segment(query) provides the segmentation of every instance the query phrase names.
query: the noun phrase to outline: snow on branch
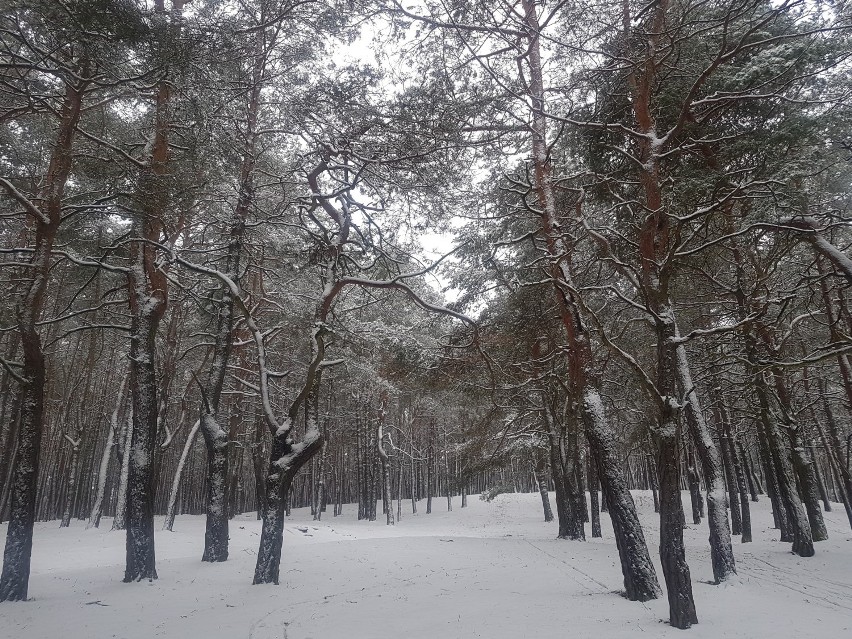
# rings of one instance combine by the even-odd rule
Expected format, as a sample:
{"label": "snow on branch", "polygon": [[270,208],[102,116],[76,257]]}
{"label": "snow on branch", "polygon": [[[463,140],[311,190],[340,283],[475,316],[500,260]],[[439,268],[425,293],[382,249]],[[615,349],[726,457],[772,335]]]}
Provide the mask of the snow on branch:
{"label": "snow on branch", "polygon": [[7,179],[0,177],[0,186],[3,186],[9,196],[23,206],[26,212],[42,224],[50,224],[50,218],[44,213],[25,195],[20,191],[10,182]]}

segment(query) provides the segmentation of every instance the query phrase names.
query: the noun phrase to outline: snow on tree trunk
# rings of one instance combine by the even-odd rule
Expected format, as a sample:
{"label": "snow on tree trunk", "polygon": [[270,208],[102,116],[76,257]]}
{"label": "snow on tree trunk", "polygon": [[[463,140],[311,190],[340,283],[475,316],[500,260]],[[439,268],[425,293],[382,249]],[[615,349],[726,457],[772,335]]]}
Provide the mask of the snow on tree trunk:
{"label": "snow on tree trunk", "polygon": [[[681,629],[689,628],[697,619],[691,585],[690,572],[686,559],[683,535],[685,522],[680,489],[680,452],[681,438],[677,387],[679,381],[683,381],[682,366],[671,340],[678,334],[675,319],[665,291],[649,289],[648,302],[656,312],[655,331],[657,356],[655,386],[659,394],[657,402],[657,422],[651,431],[657,446],[657,465],[660,487],[660,557],[667,590],[670,614],[670,624]],[[724,495],[722,491],[721,507],[725,508]],[[713,526],[711,522],[711,540],[713,535]],[[687,401],[693,400],[688,392]],[[711,556],[714,551],[711,543]]]}
{"label": "snow on tree trunk", "polygon": [[791,433],[792,463],[800,484],[810,527],[813,542],[828,540],[828,533],[819,504],[819,495],[814,464],[805,448],[800,428],[796,427]]}
{"label": "snow on tree trunk", "polygon": [[680,629],[686,629],[698,622],[692,592],[690,571],[686,561],[683,534],[684,522],[680,488],[678,428],[675,415],[662,415],[660,426],[655,431],[658,449],[658,459],[657,463],[660,480],[660,559],[666,584],[670,615],[670,625]]}
{"label": "snow on tree trunk", "polygon": [[676,348],[677,370],[679,385],[686,398],[685,414],[687,424],[701,464],[707,488],[706,506],[714,581],[719,584],[737,572],[732,547],[727,509],[725,485],[721,457],[712,437],[693,381],[686,351],[684,344],[678,344]]}
{"label": "snow on tree trunk", "polygon": [[200,420],[196,420],[188,435],[176,468],[170,492],[163,528],[165,530],[172,531],[176,515],[177,497],[187,460],[193,444],[196,438],[200,428]]}
{"label": "snow on tree trunk", "polygon": [[125,375],[120,386],[115,406],[111,415],[107,431],[107,439],[105,443],[99,468],[96,497],[95,497],[86,528],[98,528],[102,515],[106,484],[110,462],[116,441],[116,435],[120,433],[119,422],[119,414],[124,403],[126,387],[129,375]]}
{"label": "snow on tree trunk", "polygon": [[592,538],[601,538],[602,534],[600,518],[599,499],[598,488],[599,482],[597,469],[597,465],[591,452],[588,457],[587,471],[588,477],[587,481],[589,489]]}
{"label": "snow on tree trunk", "polygon": [[742,535],[742,518],[739,501],[739,495],[733,468],[733,460],[730,454],[730,436],[725,429],[721,437],[721,450],[726,482],[728,489],[728,501],[730,510],[731,532],[734,535]]}
{"label": "snow on tree trunk", "polygon": [[132,441],[133,421],[132,415],[133,411],[132,404],[124,426],[122,442],[120,448],[120,463],[118,488],[116,500],[116,509],[111,530],[126,530],[127,494],[131,445]]}
{"label": "snow on tree trunk", "polygon": [[228,457],[228,437],[226,432],[219,426],[215,415],[205,412],[202,416],[200,429],[204,437],[208,454],[207,473],[207,482],[208,494],[206,508],[205,542],[202,561],[209,562],[222,562],[228,559],[228,522],[227,499]]}
{"label": "snow on tree trunk", "polygon": [[[27,343],[30,336],[26,336],[23,341],[25,352],[25,370],[27,382],[21,390],[22,399],[15,467],[12,482],[10,512],[3,559],[3,568],[0,577],[0,601],[22,601],[27,600],[33,539],[33,531],[35,516],[35,504],[44,408],[43,390],[45,381],[44,362],[40,347],[33,348]],[[34,336],[38,345],[38,337]],[[28,354],[28,347],[32,349]]]}
{"label": "snow on tree trunk", "polygon": [[795,487],[792,469],[780,434],[771,414],[766,383],[762,372],[754,371],[755,390],[758,398],[760,415],[760,423],[774,471],[774,481],[778,494],[778,500],[782,507],[793,543],[792,552],[803,557],[814,556],[813,540],[810,527]]}
{"label": "snow on tree trunk", "polygon": [[728,458],[730,459],[733,472],[733,476],[739,497],[739,504],[741,516],[741,543],[747,543],[752,541],[752,535],[751,516],[748,491],[746,483],[745,476],[741,462],[733,437],[729,432],[725,439],[728,449]]}
{"label": "snow on tree trunk", "polygon": [[545,473],[545,469],[546,465],[543,456],[537,462],[534,471],[535,480],[541,497],[545,522],[551,522],[554,518],[547,489],[547,483]]}
{"label": "snow on tree trunk", "polygon": [[762,492],[762,487],[759,487],[755,473],[750,458],[745,449],[741,441],[735,440],[734,443],[738,456],[741,461],[743,470],[749,493],[751,502],[759,502],[758,492]]}
{"label": "snow on tree trunk", "polygon": [[[20,408],[8,524],[0,584],[0,601],[18,601],[27,599],[32,549],[42,434],[44,429],[44,407],[47,376],[44,351],[38,330],[52,263],[51,253],[60,224],[65,187],[72,167],[74,135],[81,116],[83,96],[88,81],[66,82],[57,135],[39,197],[37,205],[11,187],[34,219],[35,245],[26,274],[32,278],[18,300],[17,326],[23,354],[23,365],[18,376]],[[87,77],[89,72],[87,63],[83,63],[79,77]]]}
{"label": "snow on tree trunk", "polygon": [[632,601],[646,601],[658,598],[662,593],[638,517],[633,499],[621,470],[621,464],[616,451],[616,435],[605,416],[601,397],[595,389],[587,388],[583,398],[582,417],[590,450],[595,462],[611,520],[622,569],[626,597]]}
{"label": "snow on tree trunk", "polygon": [[376,443],[377,451],[381,461],[382,477],[382,498],[385,505],[386,525],[394,525],[394,518],[391,494],[391,486],[389,457],[385,447],[384,421],[386,416],[387,394],[383,393],[381,400],[377,422]]}
{"label": "snow on tree trunk", "polygon": [[115,432],[111,426],[107,430],[107,437],[99,466],[96,493],[87,523],[86,528],[98,528],[103,512],[103,505],[105,494],[105,489],[114,442]]}
{"label": "snow on tree trunk", "polygon": [[693,522],[695,525],[700,524],[704,514],[704,504],[700,486],[699,476],[695,466],[693,454],[690,452],[687,466],[688,482],[690,493]]}
{"label": "snow on tree trunk", "polygon": [[326,491],[326,481],[325,477],[326,471],[326,462],[328,442],[325,438],[319,454],[319,461],[317,469],[317,478],[315,494],[312,501],[313,519],[317,521],[321,520]]}
{"label": "snow on tree trunk", "polygon": [[294,445],[290,440],[290,430],[273,437],[269,468],[265,479],[266,507],[263,516],[260,542],[254,577],[253,584],[278,584],[282,550],[285,509],[285,499],[290,490],[293,479],[299,470],[321,447],[323,440],[317,431],[308,431],[303,442]]}
{"label": "snow on tree trunk", "polygon": [[566,471],[564,460],[564,450],[562,445],[560,433],[558,433],[550,415],[547,397],[542,390],[543,404],[542,413],[545,431],[548,437],[552,477],[554,482],[557,506],[558,539],[582,539],[582,521],[578,519],[575,507],[577,502],[572,493],[574,487]]}
{"label": "snow on tree trunk", "polygon": [[69,464],[69,474],[67,484],[66,498],[62,518],[60,524],[60,528],[69,527],[71,519],[74,501],[73,497],[76,491],[77,485],[78,470],[80,451],[80,446],[83,440],[79,435],[76,440],[66,435],[65,437],[72,446],[71,457]]}
{"label": "snow on tree trunk", "polygon": [[132,418],[131,441],[127,464],[126,549],[125,582],[156,579],[153,514],[154,478],[151,471],[158,424],[157,382],[155,360],[155,336],[159,318],[157,314],[150,311],[159,306],[143,299],[132,319],[130,357],[130,382],[133,411]]}

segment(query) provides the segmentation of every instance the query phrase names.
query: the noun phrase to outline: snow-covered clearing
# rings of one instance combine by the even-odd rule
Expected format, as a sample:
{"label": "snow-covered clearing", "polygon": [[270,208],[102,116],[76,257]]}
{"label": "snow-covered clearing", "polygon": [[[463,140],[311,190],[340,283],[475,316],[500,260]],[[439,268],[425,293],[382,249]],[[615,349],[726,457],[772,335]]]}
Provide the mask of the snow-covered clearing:
{"label": "snow-covered clearing", "polygon": [[[454,499],[454,511],[445,513],[446,499],[434,499],[432,515],[410,513],[410,502],[403,502],[403,520],[394,527],[355,520],[356,505],[345,506],[341,518],[325,513],[323,522],[313,522],[306,510],[295,511],[286,526],[280,586],[250,586],[260,527],[252,514],[231,521],[231,558],[224,564],[202,564],[204,517],[179,516],[173,532],[157,532],[158,581],[123,585],[124,533],[109,531],[111,520],[104,519],[100,530],[85,530],[83,521],[60,530],[57,522],[37,524],[29,603],[0,603],[0,637],[130,638],[171,637],[211,639],[220,638],[357,639],[570,637],[607,639],[645,635],[718,639],[728,637],[819,637],[825,639],[852,637],[852,537],[841,505],[825,515],[831,539],[817,544],[817,556],[805,560],[792,555],[771,527],[768,498],[753,506],[754,544],[734,543],[739,575],[733,582],[717,587],[706,582],[712,577],[706,527],[689,525],[686,539],[700,624],[685,632],[668,627],[665,598],[646,604],[631,602],[620,596],[621,576],[608,516],[602,515],[605,538],[581,543],[555,539],[556,523],[543,523],[539,494],[510,494],[488,503],[471,496],[466,510]],[[649,493],[634,493],[655,561],[658,528]]]}

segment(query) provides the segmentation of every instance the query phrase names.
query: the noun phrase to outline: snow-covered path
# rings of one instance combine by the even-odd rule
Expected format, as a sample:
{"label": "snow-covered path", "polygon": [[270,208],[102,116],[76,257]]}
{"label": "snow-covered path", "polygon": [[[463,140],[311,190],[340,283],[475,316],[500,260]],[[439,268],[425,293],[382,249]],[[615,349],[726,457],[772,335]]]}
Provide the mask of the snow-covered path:
{"label": "snow-covered path", "polygon": [[[109,531],[110,521],[105,519],[100,530],[85,530],[82,521],[60,531],[56,522],[38,524],[29,603],[0,604],[0,637],[132,638],[165,637],[197,638],[386,639],[568,637],[605,639],[645,635],[718,639],[728,637],[852,638],[852,537],[841,506],[826,514],[831,540],[817,544],[816,558],[795,558],[770,527],[768,499],[753,505],[755,543],[735,545],[739,576],[731,583],[716,587],[706,582],[712,577],[704,526],[689,526],[686,537],[700,624],[687,632],[669,628],[665,598],[646,604],[630,602],[619,595],[622,579],[607,514],[603,515],[604,538],[583,543],[555,540],[556,525],[543,523],[538,494],[502,495],[489,504],[472,496],[468,508],[445,512],[446,500],[435,499],[433,514],[410,515],[410,504],[404,501],[403,520],[394,527],[354,520],[355,505],[344,506],[344,516],[313,522],[305,510],[294,511],[286,530],[281,586],[250,586],[260,526],[253,516],[241,516],[231,522],[231,559],[224,564],[201,564],[204,518],[179,516],[173,533],[157,532],[158,581],[123,585],[124,534]],[[641,518],[656,557],[657,525],[648,494],[636,493]]]}

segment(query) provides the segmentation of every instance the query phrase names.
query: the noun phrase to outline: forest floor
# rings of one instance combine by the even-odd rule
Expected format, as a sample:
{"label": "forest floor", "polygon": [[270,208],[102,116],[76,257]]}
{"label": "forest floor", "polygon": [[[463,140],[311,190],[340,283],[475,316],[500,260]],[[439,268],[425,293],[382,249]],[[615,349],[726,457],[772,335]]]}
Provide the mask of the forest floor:
{"label": "forest floor", "polygon": [[[818,544],[815,558],[796,558],[773,530],[767,498],[752,506],[755,543],[735,543],[738,577],[722,586],[712,586],[706,525],[687,525],[686,540],[699,624],[686,632],[668,627],[666,598],[643,604],[623,599],[619,563],[608,516],[602,515],[604,537],[584,543],[556,540],[556,523],[544,523],[538,494],[507,494],[487,503],[472,495],[465,510],[455,498],[452,512],[446,512],[446,499],[434,499],[432,514],[426,516],[424,500],[414,516],[404,500],[402,521],[389,528],[382,520],[357,522],[354,505],[347,505],[339,518],[325,512],[322,522],[313,522],[307,509],[295,510],[286,525],[280,586],[251,586],[260,526],[252,513],[231,521],[231,557],[225,564],[202,564],[204,517],[178,516],[174,532],[159,531],[163,518],[157,520],[158,581],[123,585],[124,533],[109,531],[111,520],[105,518],[100,529],[85,530],[84,522],[73,522],[70,529],[58,529],[58,522],[37,523],[29,602],[0,604],[0,637],[34,639],[64,637],[146,639],[151,637],[276,639],[547,638],[566,637],[608,639],[645,636],[705,638],[752,637],[837,639],[852,636],[852,537],[841,505],[826,515],[831,539]],[[662,583],[657,556],[658,525],[649,494],[637,492],[635,497]]]}

